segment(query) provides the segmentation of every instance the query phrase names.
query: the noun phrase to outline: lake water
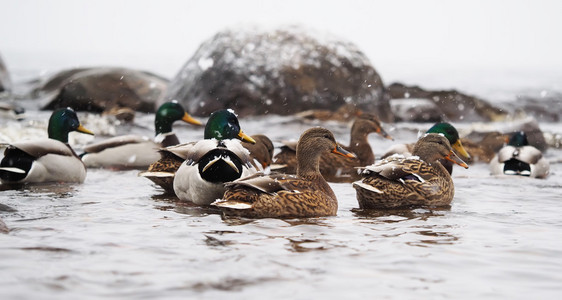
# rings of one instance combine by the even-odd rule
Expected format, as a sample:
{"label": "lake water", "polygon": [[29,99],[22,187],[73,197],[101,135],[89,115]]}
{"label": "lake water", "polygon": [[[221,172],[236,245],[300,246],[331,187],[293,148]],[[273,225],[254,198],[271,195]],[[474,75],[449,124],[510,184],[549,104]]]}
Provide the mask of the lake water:
{"label": "lake water", "polygon": [[[453,175],[456,193],[450,209],[438,210],[360,211],[351,184],[331,184],[340,202],[337,217],[289,220],[224,218],[213,209],[196,207],[166,196],[148,180],[137,176],[138,171],[89,170],[85,183],[27,186],[19,190],[3,189],[0,193],[0,203],[13,209],[1,208],[0,217],[10,229],[9,233],[0,235],[0,299],[7,299],[203,299],[244,298],[309,299],[314,298],[337,299],[473,299],[477,298],[546,299],[562,296],[562,150],[550,149],[546,155],[551,162],[551,174],[546,180],[490,176],[486,164],[473,164],[469,169],[455,168]],[[302,123],[289,116],[241,119],[243,130],[249,134],[265,133],[275,140],[297,138],[303,130],[320,123]],[[8,141],[43,135],[49,113],[31,110],[28,120],[20,122],[3,120],[0,133],[3,140]],[[152,115],[139,116],[134,126],[109,126],[102,119],[79,114],[85,126],[95,132],[152,134]],[[416,140],[415,129],[426,130],[431,124],[394,124],[385,126],[396,139],[392,142],[371,134],[370,140],[378,157],[393,143]],[[202,129],[176,123],[175,130],[183,142],[202,138]],[[348,144],[349,124],[327,122],[322,125],[334,131],[336,138],[344,144]],[[78,150],[90,141],[88,136],[73,134],[71,141]],[[562,133],[561,124],[540,124],[546,131]],[[458,124],[461,131],[471,124]]]}

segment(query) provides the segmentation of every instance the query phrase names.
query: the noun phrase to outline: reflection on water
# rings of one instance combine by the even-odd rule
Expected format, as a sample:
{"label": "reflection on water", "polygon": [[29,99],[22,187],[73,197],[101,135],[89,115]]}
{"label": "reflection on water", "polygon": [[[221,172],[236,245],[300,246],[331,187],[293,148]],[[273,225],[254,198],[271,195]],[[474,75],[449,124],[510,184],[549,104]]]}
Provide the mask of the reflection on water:
{"label": "reflection on water", "polygon": [[[562,202],[560,196],[562,164],[552,164],[552,176],[545,180],[497,177],[490,176],[486,166],[477,164],[454,173],[455,198],[450,209],[425,208],[392,210],[359,210],[355,193],[350,184],[331,184],[339,200],[338,215],[334,217],[299,219],[250,219],[223,216],[216,208],[195,206],[165,194],[146,179],[137,176],[138,171],[89,170],[84,184],[24,185],[17,188],[2,187],[0,191],[0,218],[7,226],[0,225],[0,285],[8,287],[0,290],[1,299],[36,298],[80,298],[87,294],[94,298],[111,296],[116,299],[167,298],[217,299],[232,296],[236,298],[302,298],[466,298],[526,298],[527,294],[539,298],[551,298],[561,292],[560,277],[562,250]],[[289,131],[280,122],[271,131],[272,138],[277,140],[295,137],[310,124],[291,123]],[[245,132],[258,133],[265,127],[262,119],[241,120]],[[401,142],[399,133],[397,141],[386,141],[375,136],[369,137],[378,157],[391,143]],[[186,126],[178,129],[181,140],[199,137],[201,132]],[[329,124],[339,140],[347,140],[347,124]],[[562,157],[562,150],[552,150],[546,155],[553,160]]]}

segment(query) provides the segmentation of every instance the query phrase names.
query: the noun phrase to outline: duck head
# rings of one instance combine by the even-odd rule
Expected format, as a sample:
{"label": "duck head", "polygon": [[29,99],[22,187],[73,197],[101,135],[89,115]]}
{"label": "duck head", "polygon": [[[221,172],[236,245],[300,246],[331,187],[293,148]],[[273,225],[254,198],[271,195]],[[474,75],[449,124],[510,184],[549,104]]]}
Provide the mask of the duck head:
{"label": "duck head", "polygon": [[361,132],[369,133],[374,132],[379,134],[383,137],[387,139],[393,140],[392,136],[391,136],[383,129],[379,120],[374,114],[367,113],[363,113],[358,116],[352,127],[352,132],[356,131]]}
{"label": "duck head", "polygon": [[524,146],[529,145],[525,132],[521,131],[514,133],[509,140],[508,145],[515,147],[520,147]]}
{"label": "duck head", "polygon": [[204,136],[205,139],[215,139],[219,140],[232,139],[239,139],[245,142],[255,144],[255,140],[243,132],[240,127],[239,122],[236,115],[233,110],[229,109],[224,109],[213,112],[210,116],[205,127]]}
{"label": "duck head", "polygon": [[51,116],[49,120],[48,129],[48,134],[49,138],[58,140],[64,143],[68,143],[68,136],[69,132],[73,131],[77,131],[83,133],[94,135],[94,133],[85,128],[81,125],[75,112],[75,111],[70,108],[61,108],[54,111]]}
{"label": "duck head", "polygon": [[448,140],[444,135],[445,134],[428,133],[418,140],[415,146],[412,154],[419,157],[423,160],[428,163],[433,163],[441,159],[445,159],[450,161],[465,168],[468,168],[468,165],[457,156],[452,150],[452,148]]}
{"label": "duck head", "polygon": [[463,146],[459,138],[458,132],[454,126],[449,123],[445,122],[440,122],[431,127],[426,133],[432,133],[443,134],[446,139],[447,139],[454,150],[459,154],[466,158],[470,158],[470,156]]}
{"label": "duck head", "polygon": [[174,100],[174,101],[163,103],[159,108],[156,113],[155,118],[155,125],[156,135],[161,134],[172,132],[172,126],[175,121],[181,120],[187,123],[198,125],[202,125],[202,123],[189,115],[178,102]]}

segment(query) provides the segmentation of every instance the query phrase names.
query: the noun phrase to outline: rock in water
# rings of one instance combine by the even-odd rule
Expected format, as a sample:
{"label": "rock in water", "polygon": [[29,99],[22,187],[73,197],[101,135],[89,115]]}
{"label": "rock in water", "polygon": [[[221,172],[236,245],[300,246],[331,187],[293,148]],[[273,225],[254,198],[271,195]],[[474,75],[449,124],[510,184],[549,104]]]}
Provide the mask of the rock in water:
{"label": "rock in water", "polygon": [[11,90],[11,81],[6,67],[3,61],[1,55],[0,57],[0,92],[9,91]]}
{"label": "rock in water", "polygon": [[168,81],[163,78],[147,72],[121,68],[85,68],[65,70],[53,75],[33,90],[33,97],[41,99],[43,109],[52,110],[63,107],[70,107],[78,111],[102,112],[117,108],[129,108],[135,111],[146,112],[154,112],[163,103]]}
{"label": "rock in water", "polygon": [[409,86],[399,83],[392,83],[387,89],[391,99],[413,98],[420,99],[428,99],[434,102],[439,108],[443,115],[441,119],[458,122],[499,121],[506,119],[507,112],[500,109],[483,100],[476,97],[464,94],[455,90],[441,90],[435,91],[425,90],[417,86]]}
{"label": "rock in water", "polygon": [[269,31],[255,29],[227,30],[219,33],[201,45],[194,55],[171,82],[168,91],[167,100],[177,99],[192,115],[207,116],[217,109],[232,108],[241,116],[269,114],[288,115],[310,109],[327,109],[334,111],[344,104],[353,104],[362,110],[375,113],[384,121],[390,122],[393,118],[381,79],[364,54],[353,44],[328,37],[319,37],[296,27]]}

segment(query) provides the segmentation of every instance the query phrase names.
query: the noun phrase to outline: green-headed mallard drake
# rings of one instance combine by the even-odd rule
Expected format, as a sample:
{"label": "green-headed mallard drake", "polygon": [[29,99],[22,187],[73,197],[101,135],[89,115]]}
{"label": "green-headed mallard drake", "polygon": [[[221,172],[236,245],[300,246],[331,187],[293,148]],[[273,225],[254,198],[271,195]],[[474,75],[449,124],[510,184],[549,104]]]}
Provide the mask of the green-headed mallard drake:
{"label": "green-headed mallard drake", "polygon": [[438,162],[442,158],[467,168],[469,167],[453,152],[448,139],[441,134],[429,133],[420,138],[413,148],[413,156],[406,158],[401,155],[393,155],[370,166],[365,167],[362,173],[363,179],[353,183],[357,196],[360,208],[393,208],[415,206],[449,206],[454,196],[454,186],[450,175],[442,164]]}
{"label": "green-headed mallard drake", "polygon": [[354,155],[341,148],[336,142],[332,133],[326,129],[317,127],[306,130],[301,136],[297,146],[297,175],[278,174],[265,174],[261,172],[251,176],[226,184],[227,188],[223,198],[212,203],[226,214],[255,218],[273,217],[277,218],[292,217],[315,217],[336,215],[338,206],[337,198],[329,185],[323,177],[319,170],[320,157],[323,153],[330,152],[353,158]]}
{"label": "green-headed mallard drake", "polygon": [[76,131],[88,134],[94,134],[81,125],[75,112],[69,108],[62,108],[53,112],[49,120],[48,129],[48,139],[42,139],[15,143],[8,146],[4,153],[4,157],[0,163],[0,178],[3,183],[28,183],[51,182],[76,182],[80,183],[84,181],[86,176],[86,169],[84,164],[68,144],[68,134],[72,131]]}
{"label": "green-headed mallard drake", "polygon": [[[458,155],[462,156],[464,159],[468,159],[471,157],[463,146],[459,137],[458,132],[454,126],[449,123],[444,122],[440,122],[433,125],[426,133],[432,133],[443,134],[448,140],[450,144]],[[398,144],[391,147],[382,157],[383,159],[388,157],[394,154],[400,154],[407,157],[411,155],[415,144]],[[451,175],[452,173],[453,163],[447,160],[440,160],[440,161]]]}
{"label": "green-headed mallard drake", "polygon": [[136,168],[145,168],[160,158],[158,151],[160,148],[175,145],[179,143],[179,139],[172,131],[172,126],[175,121],[181,120],[185,122],[197,125],[202,125],[199,121],[193,118],[184,110],[180,104],[175,101],[171,101],[161,105],[155,115],[155,129],[156,137],[152,140],[147,137],[132,135],[118,136],[88,146],[84,148],[85,153],[81,155],[83,161],[87,167],[101,167],[121,169]]}
{"label": "green-headed mallard drake", "polygon": [[549,173],[549,163],[543,156],[540,150],[528,144],[527,138],[525,133],[521,131],[513,134],[509,141],[508,145],[499,150],[496,156],[490,161],[490,169],[493,175],[518,175],[539,178],[545,178]]}
{"label": "green-headed mallard drake", "polygon": [[[233,110],[220,110],[212,113],[205,127],[204,134],[204,139],[224,140],[237,139],[243,141],[242,146],[250,152],[250,162],[258,170],[264,170],[262,166],[271,164],[273,144],[270,139],[263,135],[248,136],[241,130],[239,122]],[[187,159],[187,155],[193,150],[193,145],[198,142],[187,143],[160,149],[161,158],[149,166],[148,170],[139,174],[139,175],[147,178],[163,188],[167,192],[174,193],[174,189],[173,185],[175,174],[182,164]]]}
{"label": "green-headed mallard drake", "polygon": [[[377,133],[386,138],[391,139],[393,138],[383,130],[377,117],[373,114],[363,113],[354,120],[351,130],[350,146],[339,145],[344,149],[355,154],[357,158],[352,158],[340,156],[335,156],[328,153],[321,154],[319,165],[320,171],[324,178],[329,182],[351,182],[360,178],[356,168],[374,163],[375,157],[368,141],[368,135],[373,132]],[[274,163],[285,167],[278,170],[289,174],[295,174],[297,166],[296,149],[296,143],[285,143],[281,150],[274,158]]]}
{"label": "green-headed mallard drake", "polygon": [[[252,164],[248,150],[241,145],[241,140],[252,143],[256,142],[241,130],[237,117],[233,111],[229,109],[214,111],[210,116],[205,127],[204,139],[200,141],[168,147],[161,150],[162,158],[157,163],[152,165],[152,171],[141,173],[141,175],[150,179],[157,183],[163,183],[169,185],[169,181],[173,179],[173,191],[180,200],[189,201],[199,205],[208,205],[216,199],[222,197],[224,190],[223,183],[258,172]],[[178,169],[177,160],[182,161]],[[169,189],[169,187],[163,185],[164,189]]]}

